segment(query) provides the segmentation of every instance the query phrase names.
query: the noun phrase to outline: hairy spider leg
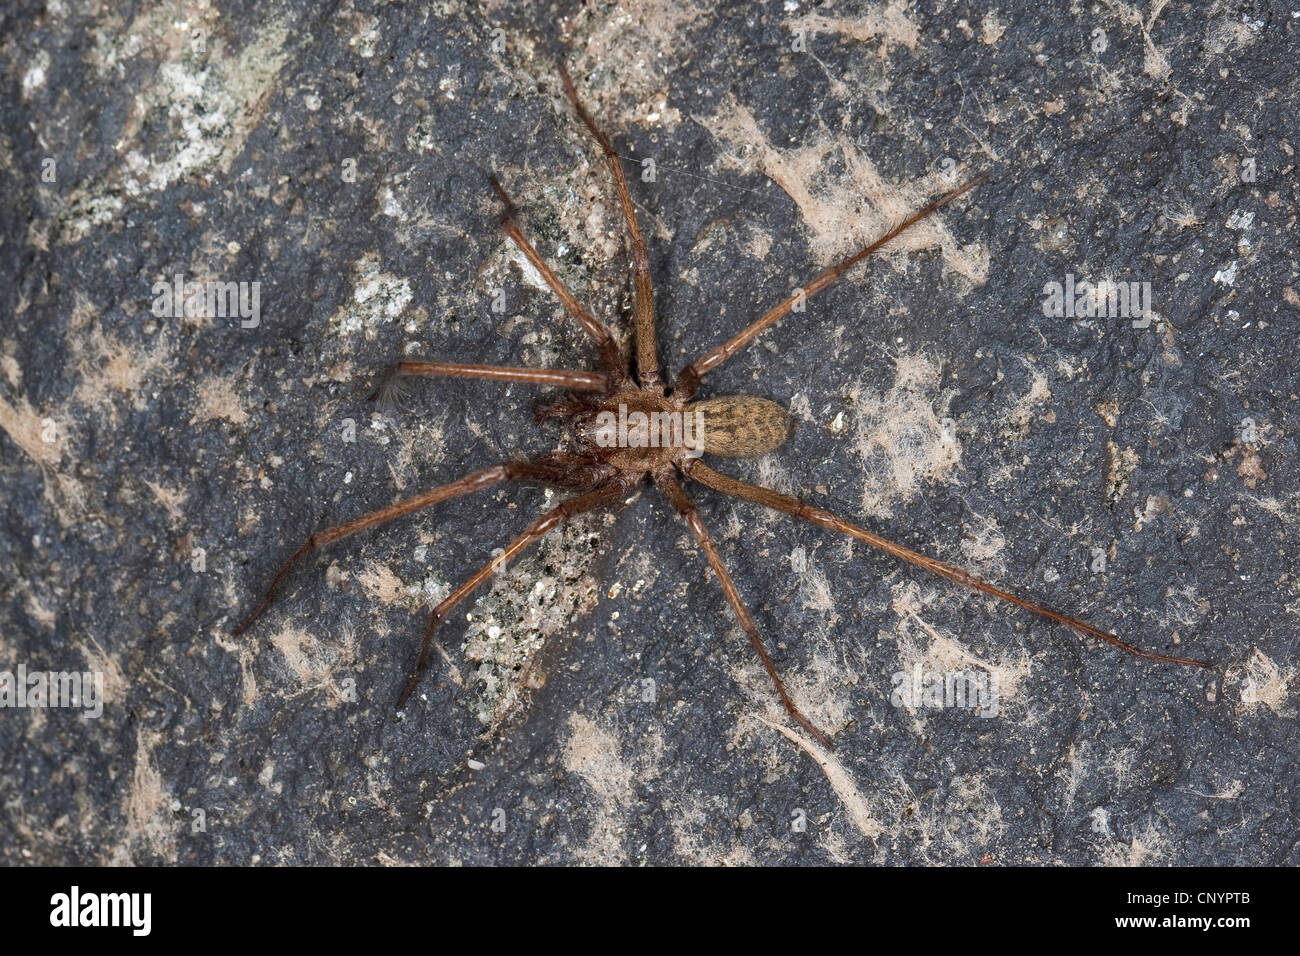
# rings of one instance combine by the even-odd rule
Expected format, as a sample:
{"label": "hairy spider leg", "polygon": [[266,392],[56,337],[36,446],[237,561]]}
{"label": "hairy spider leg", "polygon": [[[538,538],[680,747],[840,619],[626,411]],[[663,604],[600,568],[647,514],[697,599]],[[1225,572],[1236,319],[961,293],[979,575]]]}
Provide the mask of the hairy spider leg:
{"label": "hairy spider leg", "polygon": [[789,696],[767,652],[754,622],[723,562],[715,542],[700,518],[693,502],[677,480],[668,471],[655,475],[655,483],[686,522],[721,584],[725,595],[738,621],[756,650],[788,713],[807,730],[825,747],[832,748],[828,737],[803,716]]}
{"label": "hairy spider leg", "polygon": [[234,637],[242,634],[271,604],[285,578],[304,556],[312,552],[358,532],[387,522],[437,503],[512,480],[582,488],[592,487],[607,476],[607,468],[594,466],[584,471],[563,460],[550,461],[542,459],[536,462],[511,462],[484,469],[350,521],[313,534],[282,566],[273,579],[262,601],[231,632]]}
{"label": "hairy spider leg", "polygon": [[500,381],[556,386],[573,391],[602,391],[608,388],[608,376],[582,370],[540,369],[441,362],[413,361],[402,361],[390,367],[370,400],[377,400],[387,391],[395,379],[407,376],[440,376],[478,378]]}
{"label": "hairy spider leg", "polygon": [[798,301],[810,297],[833,283],[855,264],[875,252],[909,228],[985,180],[988,176],[987,172],[974,177],[933,202],[854,254],[827,268],[794,294],[780,303],[737,335],[685,367],[677,378],[677,392],[686,398],[692,397],[697,389],[703,376],[737,353],[765,330],[787,314]]}
{"label": "hairy spider leg", "polygon": [[1204,661],[1187,659],[1142,650],[1109,633],[1075,619],[1030,602],[981,580],[955,566],[942,562],[899,545],[839,518],[829,512],[770,489],[748,483],[715,471],[697,460],[690,460],[683,466],[687,475],[708,487],[734,497],[764,506],[848,535],[896,557],[958,583],[978,590],[1110,644],[1133,655],[1151,660],[1207,668],[1214,666]]}
{"label": "hairy spider leg", "polygon": [[554,527],[575,516],[613,504],[628,492],[643,476],[620,475],[589,492],[564,501],[541,517],[502,551],[436,606],[425,629],[416,666],[398,700],[397,709],[402,709],[417,685],[427,666],[435,630],[441,620],[482,583],[500,571],[521,551],[538,540]]}
{"label": "hairy spider leg", "polygon": [[602,363],[610,375],[621,381],[627,379],[627,367],[609,330],[592,316],[548,265],[523,234],[514,216],[515,204],[495,177],[491,177],[491,184],[505,207],[501,222],[503,229],[542,277],[571,315],[593,340],[599,351]]}
{"label": "hairy spider leg", "polygon": [[583,122],[599,144],[613,177],[630,236],[634,270],[636,326],[636,372],[639,383],[646,388],[657,387],[660,381],[655,328],[656,317],[647,246],[639,225],[620,159],[611,142],[598,128],[590,114],[579,99],[573,83],[566,69],[561,65],[560,72],[567,94]]}

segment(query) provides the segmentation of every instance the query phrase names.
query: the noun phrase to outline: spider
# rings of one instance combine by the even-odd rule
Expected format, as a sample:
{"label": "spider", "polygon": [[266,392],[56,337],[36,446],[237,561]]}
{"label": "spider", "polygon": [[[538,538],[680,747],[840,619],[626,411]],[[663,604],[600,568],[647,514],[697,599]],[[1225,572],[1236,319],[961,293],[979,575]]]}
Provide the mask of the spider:
{"label": "spider", "polygon": [[631,367],[609,331],[574,296],[526,238],[515,217],[515,205],[494,176],[490,181],[504,208],[500,225],[592,341],[599,359],[599,371],[524,368],[405,360],[389,368],[374,398],[403,376],[458,376],[559,387],[568,393],[564,399],[536,407],[538,419],[557,418],[569,423],[570,447],[535,460],[500,463],[311,536],[280,568],[262,600],[232,632],[241,635],[269,606],[287,575],[304,556],[341,539],[440,502],[507,482],[530,482],[562,488],[575,493],[542,516],[435,607],[424,630],[417,662],[396,704],[400,711],[405,705],[427,667],[436,627],[453,609],[527,547],[566,520],[601,509],[616,509],[641,482],[652,483],[682,519],[703,551],[740,626],[748,636],[789,715],[827,748],[831,740],[800,712],[785,689],[755,623],[682,481],[687,478],[710,489],[838,531],[905,561],[1147,659],[1206,668],[1211,664],[1142,650],[1105,631],[1002,590],[954,566],[909,549],[791,496],[728,476],[706,465],[702,455],[749,459],[778,449],[791,434],[793,418],[769,399],[746,394],[694,400],[702,380],[792,310],[796,303],[831,285],[850,268],[916,224],[987,179],[983,172],[943,195],[860,250],[828,268],[739,333],[686,366],[669,386],[661,379],[655,331],[656,317],[648,254],[618,154],[581,101],[566,69],[559,70],[568,99],[598,144],[611,173],[629,234],[634,272],[635,364]]}

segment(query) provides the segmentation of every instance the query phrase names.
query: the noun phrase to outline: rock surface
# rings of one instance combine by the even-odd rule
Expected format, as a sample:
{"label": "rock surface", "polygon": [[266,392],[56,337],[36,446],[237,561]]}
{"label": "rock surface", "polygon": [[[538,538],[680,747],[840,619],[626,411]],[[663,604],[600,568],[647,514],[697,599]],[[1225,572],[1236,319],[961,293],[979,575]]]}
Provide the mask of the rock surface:
{"label": "rock surface", "polygon": [[[1299,863],[1296,822],[1300,481],[1297,471],[1297,42],[1300,20],[1283,5],[1001,5],[977,20],[944,3],[321,4],[23,2],[2,15],[3,125],[0,135],[0,669],[102,673],[107,701],[98,719],[55,707],[0,710],[0,852],[7,863]],[[630,259],[608,172],[561,92],[560,59],[622,154],[651,249],[663,362],[674,371],[955,181],[986,168],[993,178],[813,299],[709,379],[704,394],[757,393],[792,409],[801,427],[775,455],[716,467],[791,493],[1154,650],[1213,660],[1212,672],[1141,661],[812,527],[697,488],[695,496],[794,696],[837,745],[827,756],[787,719],[688,531],[649,488],[616,516],[579,520],[526,555],[439,630],[440,653],[402,717],[393,712],[432,599],[437,601],[558,498],[533,487],[488,490],[335,546],[294,574],[281,600],[243,636],[229,630],[306,536],[477,468],[557,447],[562,437],[529,413],[543,389],[421,379],[384,407],[366,401],[381,370],[400,357],[588,368],[589,345],[498,229],[491,173],[515,195],[527,232],[573,290],[630,346]],[[997,699],[982,712],[891,703],[896,674],[997,676]],[[1052,283],[1150,283],[1148,317],[1044,315]],[[188,315],[161,290],[181,281],[246,283],[240,316]]]}

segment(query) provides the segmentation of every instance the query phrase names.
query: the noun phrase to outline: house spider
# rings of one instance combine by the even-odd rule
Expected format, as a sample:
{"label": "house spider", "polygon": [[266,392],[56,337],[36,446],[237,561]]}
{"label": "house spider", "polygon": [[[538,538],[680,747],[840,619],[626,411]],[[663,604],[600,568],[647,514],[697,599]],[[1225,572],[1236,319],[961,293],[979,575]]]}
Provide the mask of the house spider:
{"label": "house spider", "polygon": [[583,307],[522,233],[514,214],[514,203],[494,177],[490,182],[505,208],[500,224],[594,343],[601,371],[538,369],[439,362],[402,361],[387,370],[385,384],[403,376],[455,376],[554,386],[568,391],[567,398],[537,408],[538,417],[566,419],[571,431],[571,450],[551,453],[533,461],[501,463],[311,536],[280,568],[261,603],[233,630],[236,636],[245,631],[268,607],[288,573],[307,554],[353,534],[444,501],[506,482],[534,482],[576,492],[549,511],[437,605],[425,627],[417,663],[396,704],[402,709],[427,666],[436,626],[463,600],[522,551],[559,524],[578,515],[617,506],[643,479],[652,482],[686,523],[707,558],[742,629],[746,632],[789,715],[826,747],[830,739],[803,716],[791,700],[711,536],[680,480],[687,477],[715,491],[797,517],[842,533],[955,582],[986,593],[1143,658],[1206,668],[1209,663],[1144,651],[1107,632],[993,586],[952,565],[911,550],[793,497],[716,472],[701,460],[702,453],[743,459],[769,453],[782,445],[791,432],[792,417],[776,403],[754,396],[728,396],[692,401],[704,376],[725,362],[789,312],[796,302],[829,286],[856,263],[986,179],[985,172],[956,187],[857,252],[830,267],[735,336],[687,365],[670,386],[661,381],[657,352],[654,302],[648,255],[618,154],[581,102],[566,70],[559,69],[568,98],[598,144],[611,171],[631,241],[635,292],[635,375],[608,330]]}

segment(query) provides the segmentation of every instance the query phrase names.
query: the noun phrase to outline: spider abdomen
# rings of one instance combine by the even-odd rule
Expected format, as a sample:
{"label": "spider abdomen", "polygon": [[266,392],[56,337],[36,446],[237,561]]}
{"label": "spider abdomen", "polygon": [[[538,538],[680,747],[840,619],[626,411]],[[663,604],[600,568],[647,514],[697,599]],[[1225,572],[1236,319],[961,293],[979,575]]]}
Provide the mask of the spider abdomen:
{"label": "spider abdomen", "polygon": [[784,408],[770,400],[750,395],[730,395],[710,398],[688,406],[687,413],[698,413],[695,419],[701,422],[702,434],[702,449],[706,453],[735,458],[754,457],[768,453],[780,447],[794,431],[794,419]]}

